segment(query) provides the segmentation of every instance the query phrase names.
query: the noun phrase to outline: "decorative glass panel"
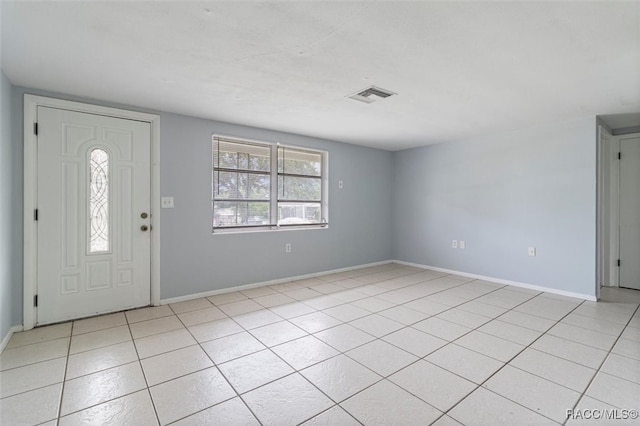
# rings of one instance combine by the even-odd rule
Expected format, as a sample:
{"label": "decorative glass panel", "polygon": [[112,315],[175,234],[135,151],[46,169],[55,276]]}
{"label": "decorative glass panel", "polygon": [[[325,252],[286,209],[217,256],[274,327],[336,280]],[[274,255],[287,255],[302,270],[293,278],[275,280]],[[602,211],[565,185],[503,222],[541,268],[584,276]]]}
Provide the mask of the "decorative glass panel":
{"label": "decorative glass panel", "polygon": [[109,243],[109,158],[107,153],[101,149],[93,149],[90,154],[90,163],[89,167],[90,179],[89,209],[90,223],[90,243],[89,252],[93,253],[100,252],[106,252],[110,250]]}

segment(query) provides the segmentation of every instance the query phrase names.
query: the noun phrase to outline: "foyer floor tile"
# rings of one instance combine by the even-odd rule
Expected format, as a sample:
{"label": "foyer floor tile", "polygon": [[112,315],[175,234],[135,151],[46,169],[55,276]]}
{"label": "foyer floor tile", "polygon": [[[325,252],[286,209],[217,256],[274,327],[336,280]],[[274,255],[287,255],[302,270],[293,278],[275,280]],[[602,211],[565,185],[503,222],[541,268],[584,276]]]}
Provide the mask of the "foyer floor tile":
{"label": "foyer floor tile", "polygon": [[566,417],[566,409],[638,409],[640,398],[640,311],[637,303],[597,303],[395,264],[388,264],[346,272],[79,320],[14,334],[0,356],[0,425],[134,424],[139,425],[339,425],[532,425],[585,424]]}

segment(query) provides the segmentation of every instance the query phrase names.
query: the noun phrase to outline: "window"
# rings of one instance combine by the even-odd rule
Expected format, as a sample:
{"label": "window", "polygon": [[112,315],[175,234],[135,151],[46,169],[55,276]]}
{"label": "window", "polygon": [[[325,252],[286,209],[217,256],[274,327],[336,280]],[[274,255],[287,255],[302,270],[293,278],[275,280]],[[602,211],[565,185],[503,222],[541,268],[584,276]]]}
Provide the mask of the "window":
{"label": "window", "polygon": [[101,253],[108,252],[110,248],[109,233],[109,156],[104,150],[97,148],[90,151],[89,157],[89,253]]}
{"label": "window", "polygon": [[306,148],[239,139],[225,136],[214,135],[212,139],[213,145],[213,187],[212,196],[214,232],[235,230],[268,229],[278,229],[294,227],[326,227],[328,214],[326,190],[327,168],[327,153]]}

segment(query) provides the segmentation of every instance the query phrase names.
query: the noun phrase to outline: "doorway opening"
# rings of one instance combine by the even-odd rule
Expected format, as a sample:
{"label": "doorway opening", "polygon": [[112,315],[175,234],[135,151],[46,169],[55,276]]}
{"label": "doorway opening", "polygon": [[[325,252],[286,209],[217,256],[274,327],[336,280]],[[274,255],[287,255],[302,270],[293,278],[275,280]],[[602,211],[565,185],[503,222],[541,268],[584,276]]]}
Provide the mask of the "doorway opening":
{"label": "doorway opening", "polygon": [[[38,325],[129,308],[128,303],[158,305],[160,300],[159,263],[160,196],[159,185],[159,116],[155,115],[25,94],[24,103],[24,284],[23,327],[26,331]],[[140,223],[141,217],[150,223],[152,218],[154,232],[142,233]],[[144,271],[143,286],[134,285],[138,270]],[[134,262],[135,252],[144,254],[142,262]],[[143,193],[144,205],[138,206],[135,200]],[[45,289],[49,300],[43,301],[39,296]],[[128,302],[126,292],[136,297],[135,302]],[[138,158],[145,158],[140,169]],[[45,209],[49,212],[45,220]]]}
{"label": "doorway opening", "polygon": [[597,293],[598,300],[624,298],[623,292],[629,297],[627,289],[640,290],[640,192],[636,189],[640,178],[640,114],[619,114],[599,117],[598,135],[597,212]]}

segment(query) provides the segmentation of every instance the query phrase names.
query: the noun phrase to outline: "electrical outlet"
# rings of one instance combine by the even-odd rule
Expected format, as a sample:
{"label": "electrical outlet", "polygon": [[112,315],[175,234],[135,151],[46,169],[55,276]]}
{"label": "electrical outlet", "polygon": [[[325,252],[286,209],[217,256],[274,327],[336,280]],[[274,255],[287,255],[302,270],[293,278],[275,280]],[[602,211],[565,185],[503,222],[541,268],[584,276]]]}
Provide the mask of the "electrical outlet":
{"label": "electrical outlet", "polygon": [[460,240],[462,241],[459,241],[459,247],[460,249],[464,249],[466,248],[466,244],[464,240]]}
{"label": "electrical outlet", "polygon": [[161,208],[174,208],[174,197],[171,197],[167,196],[165,197],[161,197]]}
{"label": "electrical outlet", "polygon": [[528,247],[528,256],[536,256],[536,248],[534,247]]}
{"label": "electrical outlet", "polygon": [[292,247],[291,243],[286,243],[285,246],[285,252],[287,253],[291,253],[292,251]]}
{"label": "electrical outlet", "polygon": [[456,240],[452,240],[451,248],[452,247],[454,249],[458,248],[458,241]]}

